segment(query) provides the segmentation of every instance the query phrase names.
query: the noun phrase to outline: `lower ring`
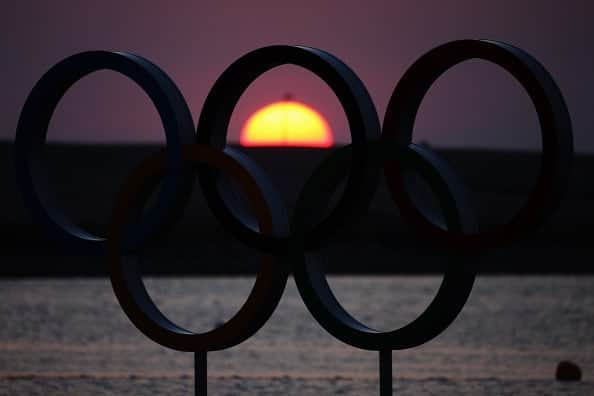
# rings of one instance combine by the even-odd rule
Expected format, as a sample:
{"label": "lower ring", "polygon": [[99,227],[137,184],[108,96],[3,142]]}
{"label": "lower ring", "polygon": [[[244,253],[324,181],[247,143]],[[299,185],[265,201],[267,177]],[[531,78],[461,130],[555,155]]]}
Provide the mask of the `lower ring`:
{"label": "lower ring", "polygon": [[[149,195],[145,184],[163,172],[166,161],[166,152],[159,152],[143,161],[126,180],[116,200],[106,242],[107,261],[113,289],[124,312],[139,330],[152,340],[162,345],[176,350],[193,352],[225,349],[241,343],[259,330],[268,319],[278,304],[284,290],[288,275],[287,267],[278,258],[264,254],[255,284],[245,303],[233,317],[219,327],[204,333],[193,333],[171,322],[156,306],[146,291],[137,260],[122,260],[122,237],[125,226],[129,223],[130,213],[136,213],[140,207],[139,202],[143,202]],[[225,173],[242,187],[258,221],[261,233],[269,235],[284,231],[274,229],[273,217],[280,214],[270,212],[252,176],[232,158],[217,150],[201,145],[188,145],[183,148],[183,162],[200,163],[211,166]]]}

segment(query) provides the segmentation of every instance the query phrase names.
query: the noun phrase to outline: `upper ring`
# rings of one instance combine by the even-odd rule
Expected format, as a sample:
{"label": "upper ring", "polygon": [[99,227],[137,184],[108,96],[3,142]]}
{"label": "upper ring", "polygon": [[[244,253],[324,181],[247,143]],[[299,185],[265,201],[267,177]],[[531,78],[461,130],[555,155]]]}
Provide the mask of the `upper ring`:
{"label": "upper ring", "polygon": [[[219,148],[225,148],[227,130],[232,113],[241,95],[255,79],[265,72],[280,65],[289,64],[300,66],[312,72],[326,82],[337,96],[346,113],[350,129],[352,150],[352,167],[343,194],[329,214],[306,235],[308,247],[319,243],[335,229],[354,213],[368,204],[374,191],[379,173],[379,169],[367,166],[368,156],[366,145],[368,140],[379,137],[380,131],[379,120],[373,103],[364,85],[352,70],[340,60],[327,52],[315,48],[296,46],[270,46],[255,50],[243,56],[228,67],[215,83],[206,100],[198,122],[196,138],[198,143],[210,145]],[[278,238],[263,236],[250,226],[249,218],[243,214],[230,211],[224,199],[227,193],[216,182],[216,174],[208,169],[199,169],[198,174],[208,204],[215,215],[238,239],[267,252],[281,253],[287,250],[288,237]],[[272,188],[264,174],[252,171],[253,175],[265,191]],[[253,170],[254,166],[248,164],[247,157],[243,165]],[[236,156],[231,148],[227,148],[226,153]]]}
{"label": "upper ring", "polygon": [[192,116],[181,93],[171,79],[158,67],[142,57],[128,53],[101,51],[89,51],[70,56],[53,66],[36,84],[26,100],[19,119],[14,143],[16,178],[22,192],[24,201],[38,224],[47,229],[49,235],[56,236],[77,251],[88,254],[99,254],[103,251],[104,239],[90,234],[73,223],[57,204],[44,174],[45,168],[41,158],[49,123],[57,104],[69,88],[84,76],[99,70],[108,69],[121,73],[136,82],[148,95],[156,107],[164,127],[167,145],[167,171],[155,205],[147,210],[140,225],[134,227],[124,239],[125,249],[133,249],[139,246],[155,233],[167,220],[167,214],[174,201],[180,198],[180,194],[189,195],[192,180],[189,172],[182,172],[181,145],[193,143],[194,137]]}
{"label": "upper ring", "polygon": [[461,40],[447,43],[433,49],[417,60],[406,72],[395,88],[387,108],[382,129],[382,141],[395,141],[403,146],[411,143],[415,118],[421,102],[431,85],[447,70],[458,63],[475,58],[486,60],[501,66],[516,78],[528,93],[537,111],[542,137],[542,156],[539,176],[526,202],[510,221],[489,231],[469,234],[443,229],[430,222],[417,210],[406,189],[398,166],[387,166],[385,170],[389,187],[402,215],[429,237],[444,245],[457,248],[478,249],[503,245],[536,228],[556,209],[567,187],[573,152],[573,142],[570,116],[560,90],[547,70],[535,59],[523,50],[501,42],[482,40]]}

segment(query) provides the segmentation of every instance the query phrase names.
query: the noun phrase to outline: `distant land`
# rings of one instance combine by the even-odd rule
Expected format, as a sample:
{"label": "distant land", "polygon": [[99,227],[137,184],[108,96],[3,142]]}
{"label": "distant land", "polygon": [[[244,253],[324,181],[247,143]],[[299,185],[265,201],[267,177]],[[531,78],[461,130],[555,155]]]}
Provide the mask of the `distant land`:
{"label": "distant land", "polygon": [[[512,246],[490,252],[475,260],[481,273],[489,274],[510,273],[520,274],[549,273],[553,274],[594,273],[594,239],[594,155],[576,155],[568,193],[559,210],[535,235]],[[49,181],[58,199],[77,222],[90,230],[103,230],[108,220],[113,198],[124,176],[148,153],[159,149],[157,145],[77,145],[51,144],[46,147]],[[361,222],[320,255],[327,272],[338,274],[386,273],[409,274],[441,272],[444,257],[428,248],[427,244],[399,221],[398,214],[384,187],[380,187],[369,213]],[[74,256],[48,236],[42,235],[24,207],[16,186],[11,142],[0,143],[0,173],[3,183],[0,211],[1,220],[2,260],[0,277],[41,276],[106,276],[103,258]],[[144,269],[147,275],[248,275],[256,272],[258,254],[243,246],[226,233],[210,213],[197,188],[191,203],[166,246],[151,252]],[[465,183],[477,208],[481,226],[486,227],[502,221],[521,205],[538,170],[538,152],[434,149],[450,163]],[[322,149],[303,149],[241,148],[267,171],[290,208],[306,178],[328,152]]]}

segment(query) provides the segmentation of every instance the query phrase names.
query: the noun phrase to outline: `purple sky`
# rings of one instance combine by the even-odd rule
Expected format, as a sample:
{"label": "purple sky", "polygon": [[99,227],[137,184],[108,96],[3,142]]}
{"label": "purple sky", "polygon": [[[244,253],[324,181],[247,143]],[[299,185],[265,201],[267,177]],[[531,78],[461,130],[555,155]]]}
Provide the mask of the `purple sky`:
{"label": "purple sky", "polygon": [[[73,53],[93,49],[125,50],[143,55],[159,65],[174,79],[186,98],[196,120],[209,88],[227,66],[246,52],[269,44],[298,44],[319,47],[335,54],[352,67],[367,86],[382,118],[386,104],[394,86],[407,67],[427,50],[446,41],[464,38],[489,38],[510,42],[532,53],[549,69],[562,89],[572,115],[577,151],[594,152],[594,112],[591,104],[594,91],[594,3],[586,0],[558,1],[427,1],[423,0],[393,1],[178,1],[168,5],[163,1],[78,1],[9,1],[0,12],[3,51],[1,80],[0,139],[12,139],[21,107],[33,84],[52,64]],[[536,116],[527,97],[512,78],[495,66],[475,61],[458,66],[437,82],[421,107],[414,137],[435,145],[495,148],[537,148],[540,142]],[[162,130],[157,114],[146,97],[133,83],[114,73],[101,72],[84,79],[69,92],[59,106],[49,132],[49,139],[64,141],[163,141]],[[242,98],[231,123],[230,140],[237,140],[240,127],[250,114],[288,92],[322,112],[331,124],[337,141],[349,141],[346,120],[336,99],[325,85],[312,75],[295,67],[288,66],[277,69],[260,78]]]}

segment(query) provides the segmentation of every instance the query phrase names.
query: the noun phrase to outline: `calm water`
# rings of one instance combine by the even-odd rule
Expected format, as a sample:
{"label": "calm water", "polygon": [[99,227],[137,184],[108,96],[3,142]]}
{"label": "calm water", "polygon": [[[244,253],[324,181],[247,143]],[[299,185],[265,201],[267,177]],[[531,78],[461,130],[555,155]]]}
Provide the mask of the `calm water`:
{"label": "calm water", "polygon": [[[453,325],[439,337],[420,347],[393,353],[395,395],[544,395],[594,395],[594,277],[483,277],[478,279],[468,304]],[[0,395],[192,395],[192,355],[168,350],[147,339],[131,325],[117,304],[108,281],[103,279],[57,279],[53,280],[0,280]],[[246,342],[232,349],[209,354],[209,395],[378,395],[376,353],[353,349],[332,338],[308,314],[291,279],[280,305],[271,319],[260,332]],[[432,297],[440,281],[439,277],[335,277],[330,281],[340,301],[360,319],[380,329],[387,329],[404,324],[415,317]],[[174,278],[147,280],[150,292],[170,318],[192,330],[204,331],[229,318],[242,303],[253,283],[253,278]],[[562,384],[553,380],[556,363],[565,358],[581,364],[584,379],[581,383]]]}

